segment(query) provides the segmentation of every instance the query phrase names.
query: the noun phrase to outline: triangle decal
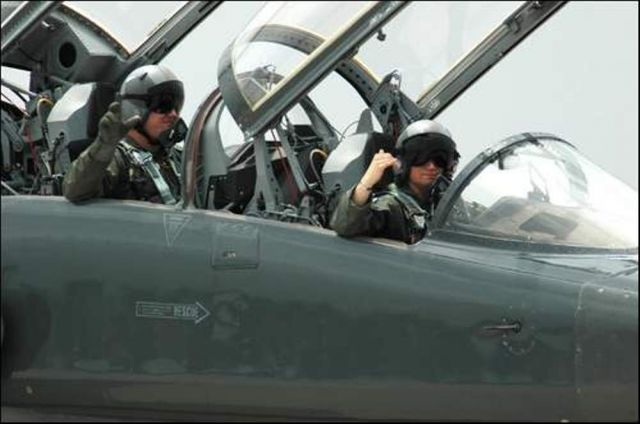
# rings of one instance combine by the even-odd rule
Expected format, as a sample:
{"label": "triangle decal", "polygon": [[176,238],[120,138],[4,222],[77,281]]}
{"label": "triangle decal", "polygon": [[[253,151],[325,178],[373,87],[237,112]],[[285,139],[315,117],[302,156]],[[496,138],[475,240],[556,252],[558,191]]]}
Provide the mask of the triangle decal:
{"label": "triangle decal", "polygon": [[167,246],[171,247],[182,231],[186,225],[191,221],[191,215],[173,214],[164,214],[164,224]]}

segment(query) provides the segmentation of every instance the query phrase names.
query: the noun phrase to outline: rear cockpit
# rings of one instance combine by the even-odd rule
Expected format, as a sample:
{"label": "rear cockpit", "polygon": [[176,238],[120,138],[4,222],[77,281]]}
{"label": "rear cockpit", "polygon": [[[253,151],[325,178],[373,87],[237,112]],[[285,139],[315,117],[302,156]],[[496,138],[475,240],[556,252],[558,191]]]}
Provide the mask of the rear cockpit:
{"label": "rear cockpit", "polygon": [[[438,7],[400,2],[347,2],[339,7],[329,3],[296,4],[284,2],[267,4],[225,51],[218,64],[219,88],[201,106],[185,148],[187,158],[193,157],[196,162],[184,169],[185,204],[207,209],[225,209],[233,212],[327,227],[335,198],[355,184],[366,169],[373,155],[380,149],[393,153],[396,138],[405,127],[416,120],[433,117],[440,109],[430,104],[429,109],[418,107],[417,100],[430,90],[417,90],[414,82],[417,75],[427,70],[427,85],[435,86],[435,82],[446,73],[442,60],[436,74],[420,65],[426,59],[417,57],[418,67],[407,67],[411,72],[407,75],[384,59],[390,49],[396,49],[394,56],[402,56],[402,46],[398,42],[410,28],[417,29],[412,13],[419,13],[431,19],[444,11]],[[522,4],[510,3],[482,16],[475,7],[461,8],[476,20],[473,30],[489,32],[495,28],[497,17],[505,18]],[[466,40],[464,46],[454,53],[463,56],[471,50],[472,44]],[[362,60],[368,58],[374,69],[386,69],[384,75],[378,76]],[[444,63],[454,67],[459,56],[451,55]],[[385,185],[394,179],[389,170],[380,185]],[[409,51],[403,62],[416,60]],[[455,4],[444,7],[458,10]],[[407,96],[407,88],[415,97]]]}

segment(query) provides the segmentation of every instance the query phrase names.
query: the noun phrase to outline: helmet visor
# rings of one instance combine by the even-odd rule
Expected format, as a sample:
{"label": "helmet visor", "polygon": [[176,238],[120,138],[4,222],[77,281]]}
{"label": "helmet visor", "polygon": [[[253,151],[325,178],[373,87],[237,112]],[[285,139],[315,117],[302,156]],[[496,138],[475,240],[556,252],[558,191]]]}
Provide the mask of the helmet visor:
{"label": "helmet visor", "polygon": [[132,94],[124,95],[122,99],[132,99],[145,101],[144,102],[149,111],[157,113],[165,114],[174,110],[179,114],[181,110],[184,102],[184,94],[182,81],[169,81],[157,85],[149,89],[148,94],[144,95],[140,94]]}
{"label": "helmet visor", "polygon": [[180,113],[183,103],[183,98],[177,96],[173,93],[161,93],[154,95],[150,96],[147,104],[150,111],[152,112],[164,114],[168,113],[174,110],[178,113]]}
{"label": "helmet visor", "polygon": [[446,169],[448,164],[448,160],[446,152],[442,151],[422,151],[417,153],[416,153],[411,166],[422,166],[431,160],[434,164],[441,169]]}
{"label": "helmet visor", "polygon": [[150,111],[157,113],[168,113],[174,110],[178,113],[180,113],[184,102],[184,94],[182,81],[169,81],[157,85],[149,90],[149,96],[147,100],[147,105]]}
{"label": "helmet visor", "polygon": [[449,166],[455,154],[455,146],[452,140],[446,136],[438,134],[425,134],[412,137],[406,141],[404,148],[404,156],[407,162],[411,166],[421,166],[431,160],[435,165],[444,170]]}

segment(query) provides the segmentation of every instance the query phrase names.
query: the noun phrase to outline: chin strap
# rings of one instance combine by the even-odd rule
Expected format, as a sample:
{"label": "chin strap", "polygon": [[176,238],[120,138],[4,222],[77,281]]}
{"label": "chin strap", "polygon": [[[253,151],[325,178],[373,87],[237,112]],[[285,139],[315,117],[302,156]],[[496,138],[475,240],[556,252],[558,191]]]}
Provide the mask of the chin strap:
{"label": "chin strap", "polygon": [[147,112],[144,117],[144,119],[141,119],[139,123],[134,127],[134,129],[144,136],[149,142],[149,143],[154,145],[157,144],[157,141],[149,135],[147,131],[145,130],[144,125],[149,117],[149,113]]}

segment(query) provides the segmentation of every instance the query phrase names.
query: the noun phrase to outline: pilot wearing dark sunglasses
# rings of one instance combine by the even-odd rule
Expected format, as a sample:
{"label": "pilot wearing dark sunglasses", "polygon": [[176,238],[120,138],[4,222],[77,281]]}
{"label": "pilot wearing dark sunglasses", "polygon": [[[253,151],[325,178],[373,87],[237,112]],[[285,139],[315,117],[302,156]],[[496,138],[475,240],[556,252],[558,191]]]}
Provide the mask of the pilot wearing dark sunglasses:
{"label": "pilot wearing dark sunglasses", "polygon": [[[420,120],[409,125],[401,134],[396,143],[396,157],[382,150],[374,155],[368,168],[358,183],[342,195],[332,216],[330,225],[340,236],[349,237],[361,235],[394,239],[403,241],[409,244],[415,243],[424,237],[428,222],[432,216],[440,197],[449,184],[460,156],[449,132],[444,126],[429,120]],[[374,193],[373,188],[383,176],[386,169],[393,167],[395,175],[395,182],[386,187],[384,191]]]}
{"label": "pilot wearing dark sunglasses", "polygon": [[169,204],[176,204],[180,197],[179,166],[171,155],[176,156],[172,147],[186,135],[186,124],[179,118],[184,101],[183,85],[171,71],[161,65],[148,65],[138,68],[130,73],[124,81],[115,101],[100,120],[97,138],[72,164],[64,179],[62,192],[66,198],[74,202],[100,197],[140,200]]}

